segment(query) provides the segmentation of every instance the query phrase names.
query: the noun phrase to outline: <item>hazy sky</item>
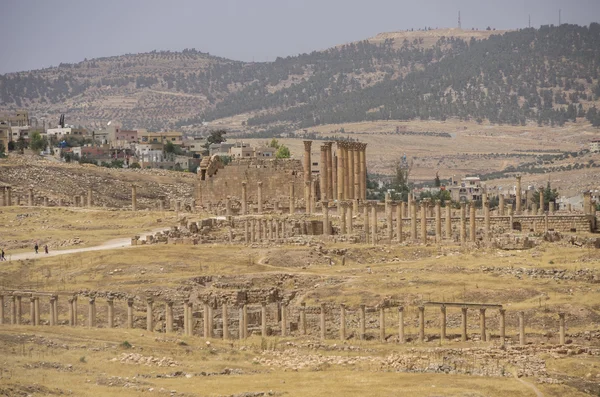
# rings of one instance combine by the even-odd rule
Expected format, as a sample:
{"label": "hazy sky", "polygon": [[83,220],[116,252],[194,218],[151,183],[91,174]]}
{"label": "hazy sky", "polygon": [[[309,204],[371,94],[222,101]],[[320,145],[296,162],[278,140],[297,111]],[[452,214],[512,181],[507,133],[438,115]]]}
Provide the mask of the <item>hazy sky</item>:
{"label": "hazy sky", "polygon": [[188,0],[0,0],[1,29],[0,40],[0,73],[36,69],[57,65],[61,62],[78,62],[87,58],[160,50],[179,50],[190,48],[237,60],[260,61],[322,49],[338,44],[367,38],[381,32],[430,27],[456,27],[457,14],[460,9],[463,28],[483,28],[490,26],[499,29],[512,29],[527,26],[529,13],[533,26],[558,23],[558,10],[562,8],[562,22],[584,25],[600,21],[600,0],[387,0]]}

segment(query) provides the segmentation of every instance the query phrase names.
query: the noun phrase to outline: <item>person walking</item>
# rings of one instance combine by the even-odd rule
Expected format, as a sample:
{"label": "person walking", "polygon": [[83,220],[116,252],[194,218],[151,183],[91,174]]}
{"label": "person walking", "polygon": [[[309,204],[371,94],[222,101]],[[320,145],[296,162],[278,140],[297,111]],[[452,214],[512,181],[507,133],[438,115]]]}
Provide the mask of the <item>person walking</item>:
{"label": "person walking", "polygon": [[2,249],[0,249],[0,261],[6,261],[5,255],[5,251]]}
{"label": "person walking", "polygon": [[39,246],[38,247],[38,243],[37,240],[34,247],[35,251],[35,254],[38,254],[38,250]]}
{"label": "person walking", "polygon": [[48,246],[46,245],[44,245],[45,254],[48,254],[49,250],[48,252]]}

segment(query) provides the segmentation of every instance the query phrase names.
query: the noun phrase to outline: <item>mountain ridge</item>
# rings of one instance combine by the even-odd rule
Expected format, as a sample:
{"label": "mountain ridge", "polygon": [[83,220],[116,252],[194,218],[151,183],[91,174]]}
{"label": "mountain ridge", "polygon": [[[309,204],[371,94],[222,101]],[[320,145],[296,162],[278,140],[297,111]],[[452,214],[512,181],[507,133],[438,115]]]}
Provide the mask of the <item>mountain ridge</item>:
{"label": "mountain ridge", "polygon": [[[559,27],[550,26],[514,31],[472,31],[449,29],[381,33],[366,40],[344,44],[320,51],[279,58],[272,62],[243,62],[215,56],[192,49],[180,51],[162,51],[97,58],[51,68],[0,75],[0,110],[24,107],[50,121],[56,114],[65,113],[71,123],[97,128],[114,119],[122,121],[125,126],[154,129],[179,128],[194,130],[205,121],[245,114],[249,130],[270,130],[274,132],[328,123],[391,119],[443,119],[447,117],[470,118],[483,121],[518,124],[534,119],[541,125],[554,123],[563,124],[574,118],[586,116],[586,111],[594,107],[600,95],[598,76],[600,55],[600,25],[592,24],[588,27],[564,24]],[[501,109],[494,115],[495,105]]]}

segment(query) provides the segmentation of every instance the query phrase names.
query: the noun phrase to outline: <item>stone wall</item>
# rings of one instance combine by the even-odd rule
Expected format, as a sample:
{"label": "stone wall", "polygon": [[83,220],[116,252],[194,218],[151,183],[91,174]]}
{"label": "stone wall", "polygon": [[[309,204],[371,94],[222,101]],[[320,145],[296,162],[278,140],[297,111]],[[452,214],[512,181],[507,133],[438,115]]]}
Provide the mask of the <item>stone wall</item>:
{"label": "stone wall", "polygon": [[197,204],[204,205],[209,202],[216,203],[224,201],[228,196],[232,197],[241,198],[243,181],[247,181],[247,202],[252,203],[257,203],[258,182],[262,182],[262,193],[263,203],[271,203],[275,200],[287,202],[290,190],[290,182],[294,183],[294,195],[296,199],[304,198],[303,166],[300,160],[284,159],[240,159],[233,161],[211,177],[207,177],[206,180],[198,180],[196,196]]}

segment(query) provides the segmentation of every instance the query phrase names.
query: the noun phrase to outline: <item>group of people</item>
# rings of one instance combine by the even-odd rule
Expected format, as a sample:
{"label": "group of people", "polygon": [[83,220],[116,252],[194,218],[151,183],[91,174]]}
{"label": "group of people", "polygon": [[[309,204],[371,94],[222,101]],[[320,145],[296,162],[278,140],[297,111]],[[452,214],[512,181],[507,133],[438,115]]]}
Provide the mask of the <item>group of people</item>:
{"label": "group of people", "polygon": [[[34,247],[35,251],[35,253],[38,254],[39,246],[37,240]],[[48,246],[46,245],[44,245],[44,250],[46,255],[47,254],[49,253]]]}

